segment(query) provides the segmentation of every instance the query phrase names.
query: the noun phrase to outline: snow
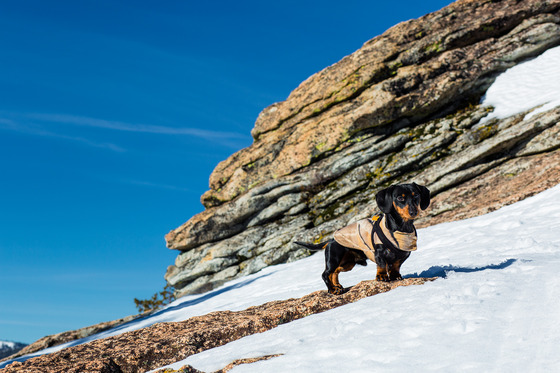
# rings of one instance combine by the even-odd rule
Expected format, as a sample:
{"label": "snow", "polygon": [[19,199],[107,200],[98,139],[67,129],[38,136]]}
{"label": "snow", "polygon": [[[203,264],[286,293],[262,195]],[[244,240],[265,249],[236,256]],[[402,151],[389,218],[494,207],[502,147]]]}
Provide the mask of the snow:
{"label": "snow", "polygon": [[[236,359],[282,353],[280,357],[234,368],[231,372],[283,372],[288,368],[296,372],[326,372],[338,367],[351,372],[453,371],[557,371],[560,367],[560,278],[557,274],[560,270],[560,185],[534,197],[487,215],[463,221],[443,224],[419,230],[419,248],[402,267],[407,276],[445,276],[433,282],[420,286],[403,287],[329,311],[282,325],[265,333],[253,335],[195,355],[170,366],[177,369],[187,363],[202,371],[215,371]],[[286,270],[296,268],[307,275],[293,279],[305,293],[322,288],[314,285],[322,270],[323,258],[320,254],[288,265],[265,279],[258,278],[244,288],[244,297],[252,297],[253,292],[266,293],[271,277],[281,284]],[[346,273],[340,279],[346,286],[374,276],[374,266]],[[237,295],[230,300],[246,301]]]}
{"label": "snow", "polygon": [[15,348],[15,342],[5,341],[0,340],[0,349],[11,349]]}
{"label": "snow", "polygon": [[25,344],[9,341],[0,340],[0,360],[8,356],[9,356],[23,348]]}
{"label": "snow", "polygon": [[[352,372],[375,371],[383,372],[422,371],[554,371],[560,368],[560,278],[557,274],[560,270],[560,185],[538,195],[484,216],[462,221],[442,224],[419,230],[418,250],[403,264],[402,273],[406,276],[442,276],[439,280],[420,286],[403,287],[332,310],[282,325],[265,333],[253,335],[195,355],[174,364],[174,369],[189,364],[203,371],[215,371],[236,359],[282,353],[280,357],[234,368],[232,372],[284,372],[288,366],[295,372],[315,372],[332,371],[333,365]],[[299,297],[325,287],[320,278],[323,267],[323,253],[296,262],[270,267],[256,274],[233,281],[207,294],[187,296],[176,301],[154,316],[75,342],[44,350],[39,353],[53,352],[67,346],[140,328],[162,321],[178,321],[217,310],[240,310],[272,300]],[[375,276],[375,266],[371,264],[341,275],[341,281],[346,287]]]}
{"label": "snow", "polygon": [[[558,371],[560,367],[560,259],[560,185],[540,194],[487,215],[467,220],[439,225],[419,230],[418,250],[403,264],[402,273],[406,276],[441,276],[439,280],[420,286],[403,287],[326,312],[282,325],[265,333],[250,336],[192,356],[173,365],[175,369],[188,364],[206,372],[219,369],[236,359],[280,353],[284,355],[265,361],[235,367],[231,372],[283,372],[289,369],[295,372],[321,372],[339,370],[355,372],[456,371]],[[146,327],[159,322],[182,321],[191,317],[221,310],[240,310],[274,300],[299,297],[324,288],[320,275],[323,270],[323,252],[299,261],[266,268],[258,273],[232,281],[209,293],[183,297],[152,316],[136,320],[99,334],[51,348],[17,359],[22,360],[68,347]],[[482,104],[496,107],[491,116],[501,118],[520,113],[541,105],[540,111],[560,105],[560,47],[549,50],[537,58],[512,68],[500,76],[487,92]],[[340,275],[343,285],[348,286],[375,277],[375,265],[371,264]]]}
{"label": "snow", "polygon": [[560,105],[560,70],[558,61],[560,60],[560,47],[556,47],[546,51],[535,59],[516,65],[499,76],[487,91],[482,103],[483,106],[492,106],[496,109],[484,119],[485,121],[495,118],[504,118],[537,108],[527,115],[527,119],[538,113],[547,111]]}

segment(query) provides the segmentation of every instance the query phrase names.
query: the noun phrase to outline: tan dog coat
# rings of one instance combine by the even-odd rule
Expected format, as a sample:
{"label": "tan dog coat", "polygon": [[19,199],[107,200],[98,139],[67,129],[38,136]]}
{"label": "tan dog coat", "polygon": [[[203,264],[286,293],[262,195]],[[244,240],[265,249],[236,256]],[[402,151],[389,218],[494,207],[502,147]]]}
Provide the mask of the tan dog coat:
{"label": "tan dog coat", "polygon": [[[334,232],[334,238],[336,242],[346,247],[363,251],[368,258],[375,262],[374,246],[378,244],[383,244],[377,233],[373,231],[374,224],[380,217],[376,216],[371,219],[362,219]],[[382,232],[391,243],[400,250],[407,251],[415,251],[417,248],[417,237],[416,232],[406,233],[397,231],[391,232],[386,226],[386,218],[384,215],[380,222],[380,227]]]}

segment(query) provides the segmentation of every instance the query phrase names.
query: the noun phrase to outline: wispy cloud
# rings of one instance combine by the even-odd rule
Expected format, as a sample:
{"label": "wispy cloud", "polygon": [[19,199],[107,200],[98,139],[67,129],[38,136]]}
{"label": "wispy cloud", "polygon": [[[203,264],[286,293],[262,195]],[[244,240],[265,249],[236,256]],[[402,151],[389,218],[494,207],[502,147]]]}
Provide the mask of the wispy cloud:
{"label": "wispy cloud", "polygon": [[21,123],[10,119],[0,118],[0,129],[8,130],[30,135],[41,136],[61,139],[81,143],[88,146],[107,149],[117,152],[125,152],[125,149],[117,145],[106,142],[96,142],[80,136],[72,136],[53,132],[45,129],[39,126],[26,124]]}
{"label": "wispy cloud", "polygon": [[[131,123],[65,114],[22,113],[0,112],[0,129],[9,130],[32,135],[58,138],[81,143],[89,146],[108,149],[117,152],[127,151],[122,147],[108,142],[97,142],[81,136],[69,135],[52,130],[54,124],[60,124],[81,127],[86,127],[107,130],[166,135],[195,137],[210,141],[215,141],[227,147],[238,149],[250,139],[248,135],[229,131],[216,131],[196,128],[163,126],[157,125]],[[64,131],[60,127],[58,131]]]}
{"label": "wispy cloud", "polygon": [[27,114],[29,118],[47,122],[53,122],[80,126],[84,126],[104,129],[133,132],[138,132],[168,135],[185,135],[198,137],[206,139],[243,139],[248,136],[236,132],[220,131],[214,131],[194,128],[182,127],[174,127],[143,124],[134,124],[117,121],[112,121],[101,119],[63,114]]}

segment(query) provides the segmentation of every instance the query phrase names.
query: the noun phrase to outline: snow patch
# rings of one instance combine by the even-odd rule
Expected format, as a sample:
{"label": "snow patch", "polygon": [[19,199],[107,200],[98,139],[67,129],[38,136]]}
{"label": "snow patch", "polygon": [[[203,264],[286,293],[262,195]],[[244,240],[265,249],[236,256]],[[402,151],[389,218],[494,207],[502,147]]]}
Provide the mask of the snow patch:
{"label": "snow patch", "polygon": [[4,341],[0,341],[0,349],[11,349],[15,348],[16,343],[14,342]]}
{"label": "snow patch", "polygon": [[498,77],[486,93],[482,101],[482,106],[494,106],[494,111],[483,120],[487,121],[495,118],[503,119],[533,109],[525,118],[528,119],[536,114],[550,110],[560,105],[560,47],[556,47],[546,51],[538,57],[510,68]]}

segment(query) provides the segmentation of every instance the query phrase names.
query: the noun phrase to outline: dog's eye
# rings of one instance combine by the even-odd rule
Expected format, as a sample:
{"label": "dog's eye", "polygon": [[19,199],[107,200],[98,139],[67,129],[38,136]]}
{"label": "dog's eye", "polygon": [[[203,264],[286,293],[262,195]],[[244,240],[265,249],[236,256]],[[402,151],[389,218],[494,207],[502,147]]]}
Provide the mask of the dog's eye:
{"label": "dog's eye", "polygon": [[399,196],[398,198],[397,196],[397,201],[402,202],[406,201],[405,200],[405,198],[401,196]]}

